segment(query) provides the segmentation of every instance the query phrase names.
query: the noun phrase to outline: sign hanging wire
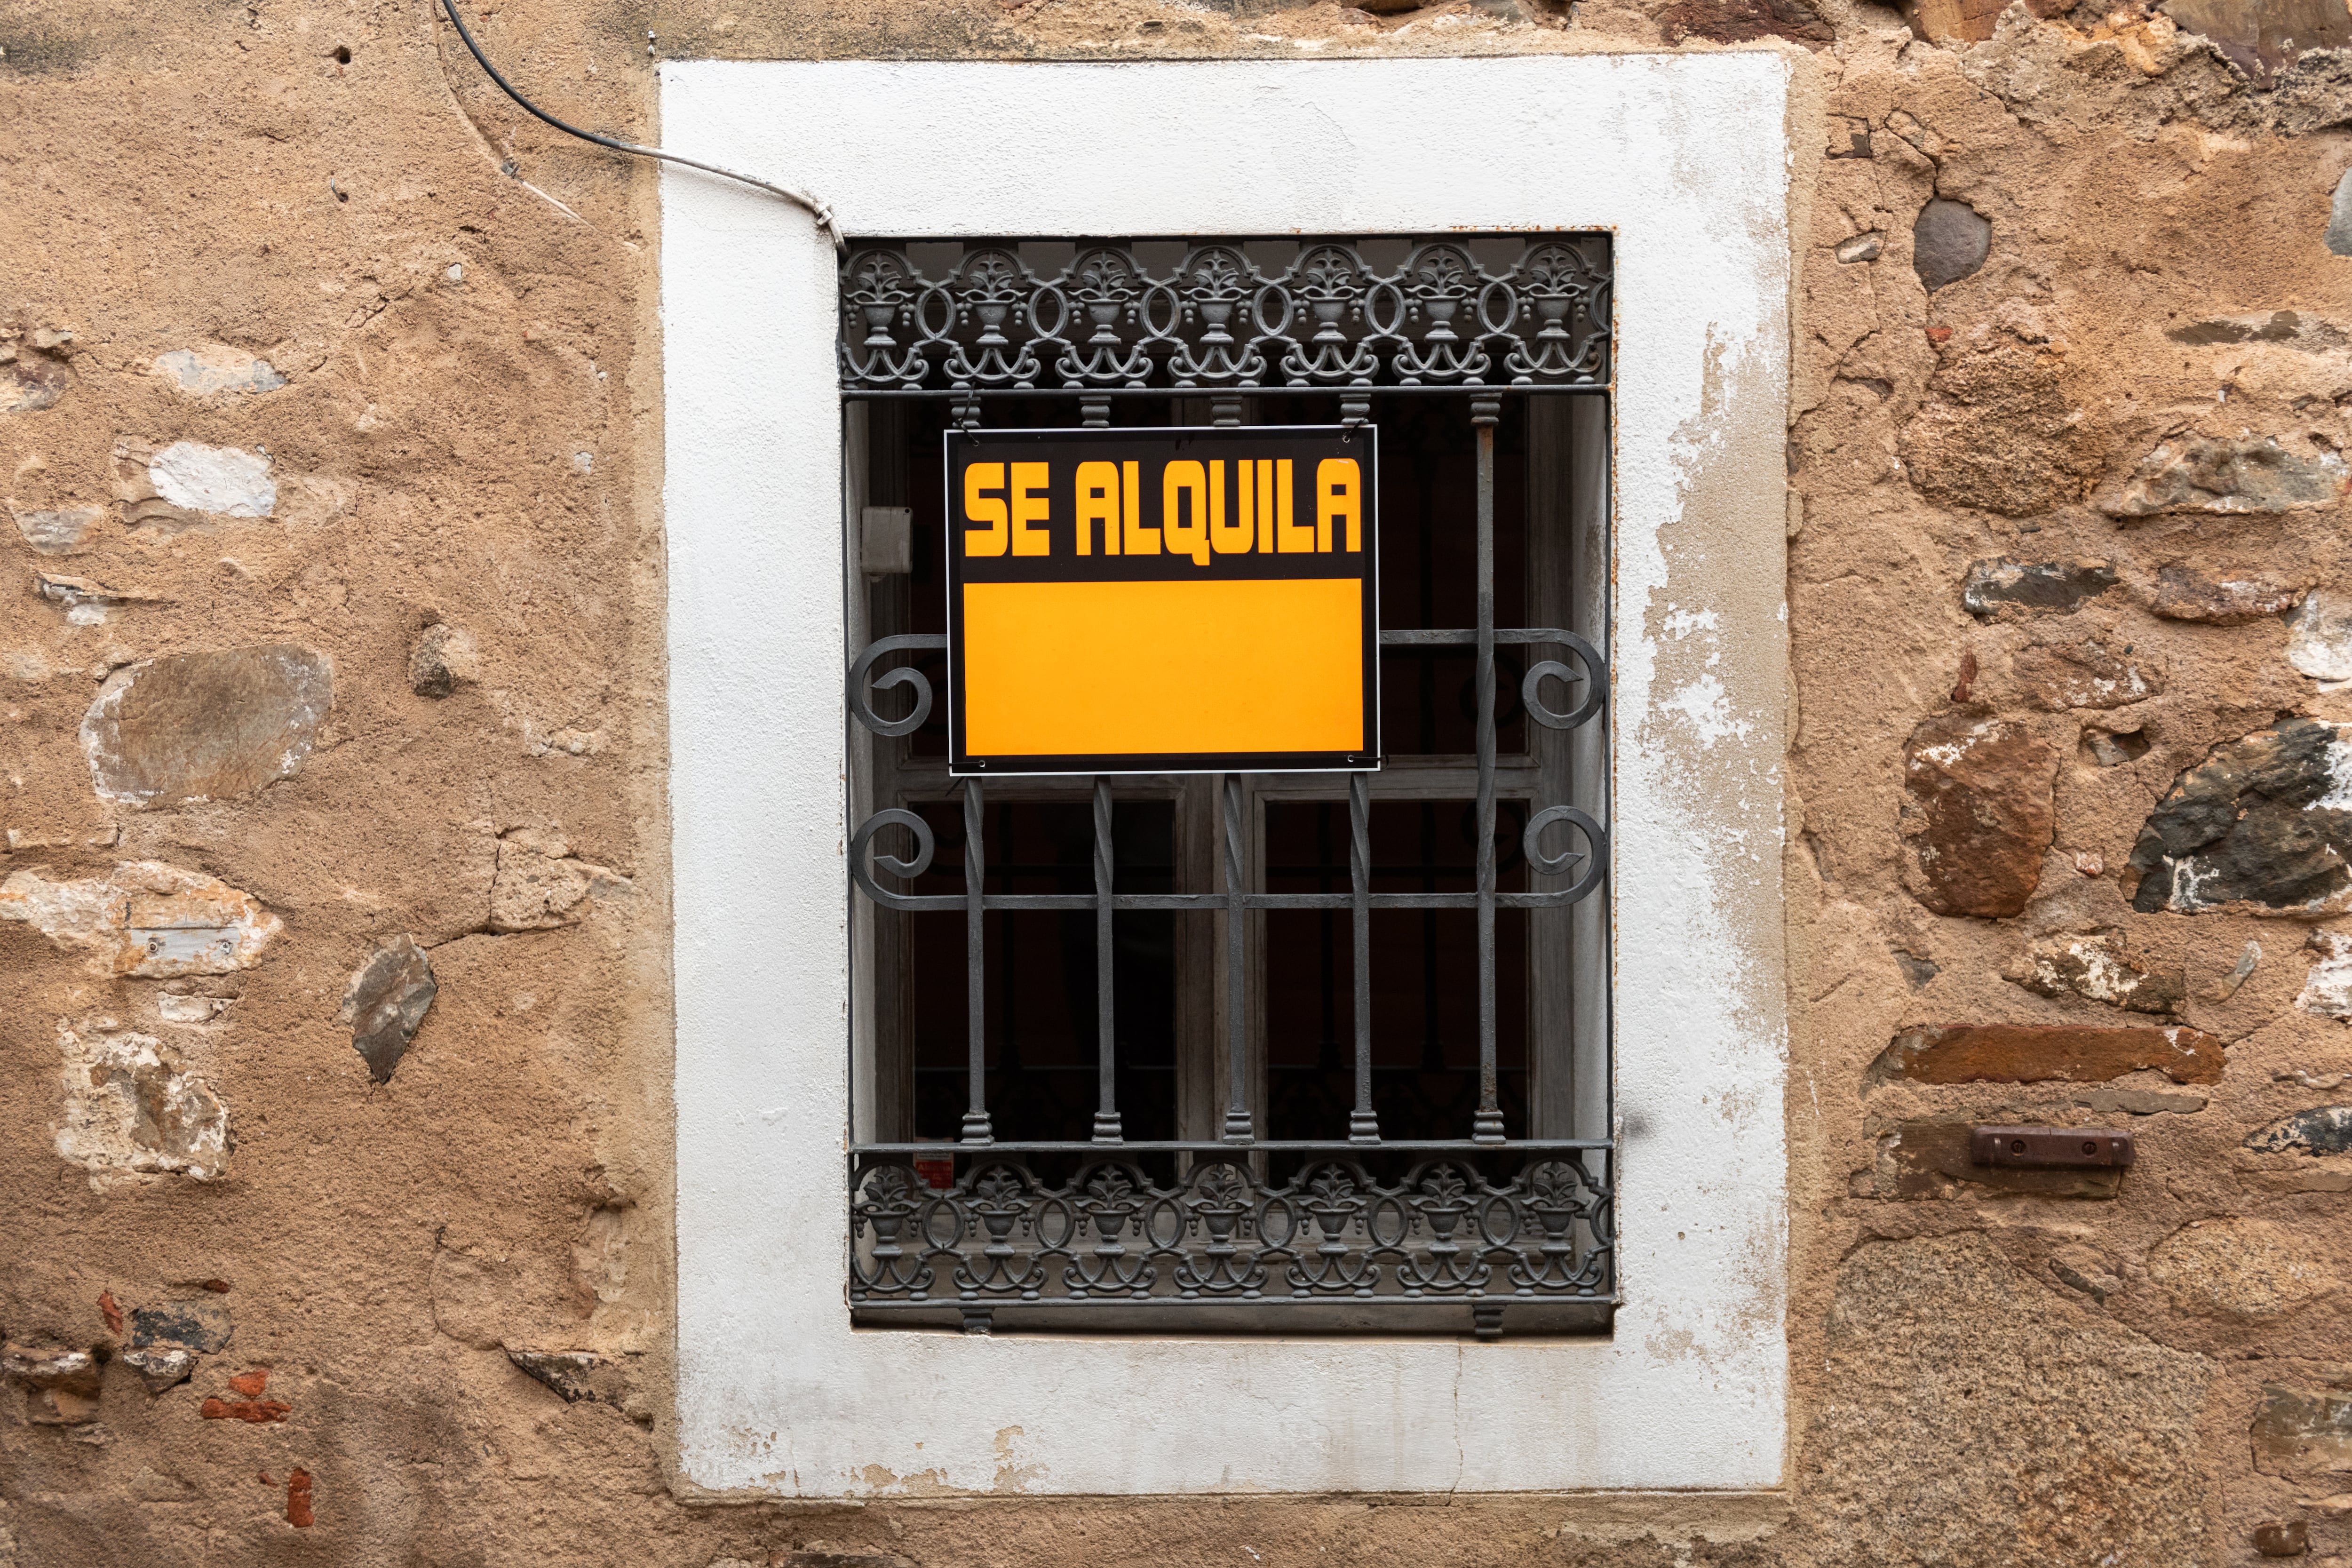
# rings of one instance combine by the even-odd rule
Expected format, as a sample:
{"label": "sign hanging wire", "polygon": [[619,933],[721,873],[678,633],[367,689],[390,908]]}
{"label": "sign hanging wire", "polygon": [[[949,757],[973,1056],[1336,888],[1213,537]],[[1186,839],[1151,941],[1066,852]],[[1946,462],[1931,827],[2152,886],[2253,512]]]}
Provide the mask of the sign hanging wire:
{"label": "sign hanging wire", "polygon": [[442,0],[443,9],[469,52],[491,80],[509,98],[529,113],[555,129],[572,136],[621,153],[677,163],[761,189],[808,211],[838,251],[845,251],[846,245],[828,205],[808,194],[679,154],[609,137],[572,126],[542,110],[527,99],[489,61],[458,14],[453,0]]}

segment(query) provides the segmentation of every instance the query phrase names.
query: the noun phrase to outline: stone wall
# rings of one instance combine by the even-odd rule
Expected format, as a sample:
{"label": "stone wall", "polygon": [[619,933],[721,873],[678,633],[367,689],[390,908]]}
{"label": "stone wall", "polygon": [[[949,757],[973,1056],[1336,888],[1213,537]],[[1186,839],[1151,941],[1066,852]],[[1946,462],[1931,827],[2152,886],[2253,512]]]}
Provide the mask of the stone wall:
{"label": "stone wall", "polygon": [[[0,263],[0,542],[18,608],[0,625],[0,1563],[1231,1563],[2222,1564],[2265,1553],[2352,1558],[2352,553],[2344,545],[2352,353],[2352,19],[2336,0],[2170,0],[2158,8],[1922,0],[1911,16],[1851,0],[1381,0],[1377,5],[965,0],[477,5],[492,58],[575,121],[647,138],[655,58],[904,56],[1055,58],[1774,47],[1798,64],[1803,145],[1788,587],[1800,716],[1791,773],[1793,1435],[1786,1488],[1757,1497],[1075,1500],[954,1497],[802,1508],[688,1496],[667,1447],[670,1194],[655,205],[645,168],[554,135],[490,90],[425,0],[115,8],[68,1],[0,14],[0,141],[12,177]],[[1968,1128],[1986,1121],[2129,1131],[2127,1169],[1996,1170],[1969,1159]]]}

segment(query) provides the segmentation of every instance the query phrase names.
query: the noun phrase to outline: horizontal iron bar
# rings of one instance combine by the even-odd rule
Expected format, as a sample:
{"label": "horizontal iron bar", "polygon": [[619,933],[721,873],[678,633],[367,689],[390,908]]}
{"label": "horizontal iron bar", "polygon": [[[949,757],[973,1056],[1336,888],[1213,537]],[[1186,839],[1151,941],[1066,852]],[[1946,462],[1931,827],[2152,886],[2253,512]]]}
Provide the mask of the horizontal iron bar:
{"label": "horizontal iron bar", "polygon": [[1093,1293],[1081,1297],[1021,1297],[995,1292],[967,1299],[950,1289],[938,1295],[920,1297],[867,1295],[852,1302],[856,1312],[956,1310],[965,1305],[1029,1312],[1032,1309],[1095,1310],[1123,1309],[1236,1310],[1288,1305],[1379,1310],[1428,1310],[1478,1305],[1621,1305],[1614,1293],[1496,1289],[1475,1293],[1464,1288],[1431,1289],[1419,1297],[1399,1293],[1362,1296],[1345,1289],[1247,1295],[1225,1289],[1188,1297],[1175,1295],[1129,1296],[1116,1283],[1090,1287]]}
{"label": "horizontal iron bar", "polygon": [[1612,1140],[1519,1140],[1481,1144],[1466,1140],[1384,1140],[1377,1144],[1331,1141],[1261,1141],[1248,1142],[1209,1141],[1132,1141],[1115,1144],[1088,1142],[1002,1142],[985,1145],[954,1142],[851,1144],[848,1152],[854,1156],[889,1155],[919,1156],[1091,1153],[1108,1158],[1115,1153],[1195,1152],[1230,1156],[1239,1153],[1325,1153],[1351,1160],[1374,1152],[1422,1152],[1465,1154],[1544,1153],[1613,1150]]}
{"label": "horizontal iron bar", "polygon": [[1325,384],[1296,384],[1220,387],[1007,387],[929,389],[842,387],[843,401],[900,400],[969,402],[983,399],[1034,398],[1197,400],[1277,396],[1331,396],[1349,399],[1449,395],[1489,396],[1523,394],[1609,395],[1613,389],[1610,383],[1543,384],[1450,384],[1354,386]]}
{"label": "horizontal iron bar", "polygon": [[[1116,894],[1114,910],[1221,912],[1230,906],[1224,893],[1181,894]],[[1084,911],[1097,909],[1096,894],[991,894],[982,900],[985,910],[1010,911]],[[1374,893],[1370,896],[1372,910],[1472,910],[1478,906],[1475,891],[1428,893]],[[1352,895],[1345,893],[1279,894],[1247,893],[1242,896],[1244,909],[1275,910],[1343,910],[1353,908]],[[964,895],[896,895],[889,907],[907,912],[964,911],[969,906]],[[1566,889],[1556,892],[1497,892],[1495,897],[1497,908],[1542,909],[1563,907],[1581,900],[1567,900]]]}
{"label": "horizontal iron bar", "polygon": [[[1382,647],[1475,647],[1478,634],[1475,628],[1391,629],[1380,634]],[[1572,634],[1552,628],[1498,628],[1492,634],[1497,645],[1532,645],[1566,642]]]}

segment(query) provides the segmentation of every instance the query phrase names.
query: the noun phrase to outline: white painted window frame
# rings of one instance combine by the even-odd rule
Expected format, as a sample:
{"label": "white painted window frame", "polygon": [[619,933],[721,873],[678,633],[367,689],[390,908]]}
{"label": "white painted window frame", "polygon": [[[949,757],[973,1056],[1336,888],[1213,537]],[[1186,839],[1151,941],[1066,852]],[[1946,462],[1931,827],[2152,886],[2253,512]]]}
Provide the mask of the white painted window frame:
{"label": "white painted window frame", "polygon": [[681,62],[661,68],[665,145],[818,192],[854,235],[1381,233],[1468,228],[1608,228],[1615,233],[1614,1011],[1622,1308],[1612,1335],[1580,1340],[956,1335],[852,1328],[845,1297],[849,926],[845,911],[843,498],[833,254],[803,212],[669,166],[661,188],[676,1043],[678,1411],[681,1479],[698,1488],[803,1496],[1757,1489],[1781,1483],[1786,1419],[1785,985],[1780,886],[1786,677],[1782,449],[1788,394],[1788,64],[1752,54],[1080,65],[993,62]]}

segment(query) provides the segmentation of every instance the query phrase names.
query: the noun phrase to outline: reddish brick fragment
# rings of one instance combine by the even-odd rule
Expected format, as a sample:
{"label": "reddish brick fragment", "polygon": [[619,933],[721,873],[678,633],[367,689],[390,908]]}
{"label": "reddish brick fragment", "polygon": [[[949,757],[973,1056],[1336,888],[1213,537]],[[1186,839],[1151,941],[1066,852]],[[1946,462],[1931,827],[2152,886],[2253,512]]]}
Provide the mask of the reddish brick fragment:
{"label": "reddish brick fragment", "polygon": [[307,1470],[298,1468],[290,1472],[288,1483],[286,1517],[289,1524],[298,1528],[310,1528],[314,1522],[312,1504],[312,1479]]}
{"label": "reddish brick fragment", "polygon": [[267,1368],[257,1368],[228,1378],[228,1385],[233,1392],[249,1398],[257,1396],[265,1391],[270,1374]]}
{"label": "reddish brick fragment", "polygon": [[200,1405],[200,1416],[208,1419],[235,1419],[255,1424],[282,1422],[290,1412],[290,1405],[278,1401],[225,1401],[215,1397],[207,1397]]}
{"label": "reddish brick fragment", "polygon": [[2224,1040],[2189,1027],[2090,1027],[2068,1026],[1961,1025],[1916,1027],[1898,1034],[1867,1073],[1866,1087],[1898,1079],[1932,1084],[1979,1082],[2107,1081],[2137,1069],[2156,1068],[2180,1084],[2220,1082],[2226,1059]]}
{"label": "reddish brick fragment", "polygon": [[112,1297],[110,1289],[101,1292],[97,1304],[110,1334],[120,1337],[125,1333],[125,1321],[121,1310]]}

